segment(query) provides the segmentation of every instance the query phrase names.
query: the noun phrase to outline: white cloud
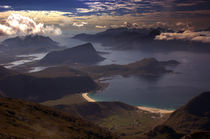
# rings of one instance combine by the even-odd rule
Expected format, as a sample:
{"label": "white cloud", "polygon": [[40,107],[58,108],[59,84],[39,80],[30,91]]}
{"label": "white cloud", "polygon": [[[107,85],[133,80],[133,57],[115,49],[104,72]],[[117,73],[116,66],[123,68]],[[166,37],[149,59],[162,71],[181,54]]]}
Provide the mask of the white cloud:
{"label": "white cloud", "polygon": [[36,34],[40,34],[49,35],[47,34],[54,35],[58,35],[62,34],[61,30],[58,28],[52,25],[53,26],[47,26],[41,23],[38,23],[38,24],[32,19],[28,17],[23,16],[18,14],[11,14],[6,20],[4,24],[0,24],[0,34],[9,35],[21,35]]}
{"label": "white cloud", "polygon": [[105,26],[96,25],[96,28],[103,29],[107,27]]}
{"label": "white cloud", "polygon": [[197,41],[205,43],[210,43],[210,31],[192,32],[194,31],[185,30],[187,31],[185,31],[182,33],[162,33],[154,38],[157,40],[184,40]]}
{"label": "white cloud", "polygon": [[86,22],[83,22],[79,23],[73,23],[73,26],[79,27],[83,27],[85,25],[89,23]]}
{"label": "white cloud", "polygon": [[12,7],[8,5],[0,5],[0,8],[5,9],[11,9]]}
{"label": "white cloud", "polygon": [[109,27],[114,28],[119,28],[119,26],[117,25],[112,25]]}
{"label": "white cloud", "polygon": [[86,13],[93,12],[95,10],[93,9],[81,8],[77,8],[77,12],[80,13]]}

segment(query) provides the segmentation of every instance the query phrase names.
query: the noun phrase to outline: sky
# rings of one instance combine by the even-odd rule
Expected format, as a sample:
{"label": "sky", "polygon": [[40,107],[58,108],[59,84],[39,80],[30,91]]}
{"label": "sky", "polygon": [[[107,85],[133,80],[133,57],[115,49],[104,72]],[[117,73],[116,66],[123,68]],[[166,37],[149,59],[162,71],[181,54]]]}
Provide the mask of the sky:
{"label": "sky", "polygon": [[88,31],[91,32],[104,30],[110,28],[124,27],[141,28],[162,27],[177,30],[186,30],[186,28],[190,28],[193,30],[205,29],[210,27],[210,0],[0,0],[0,35],[6,35],[23,34],[38,33],[60,35],[65,32],[78,30],[82,32]]}

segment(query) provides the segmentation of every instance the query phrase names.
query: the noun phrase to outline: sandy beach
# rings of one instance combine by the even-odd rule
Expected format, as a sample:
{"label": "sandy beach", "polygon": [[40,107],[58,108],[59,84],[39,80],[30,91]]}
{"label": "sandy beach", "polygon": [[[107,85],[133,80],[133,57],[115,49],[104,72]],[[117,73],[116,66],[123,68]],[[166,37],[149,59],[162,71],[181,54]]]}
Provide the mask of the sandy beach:
{"label": "sandy beach", "polygon": [[[154,113],[169,114],[175,111],[171,110],[168,110],[155,108],[140,106],[135,106],[140,110],[142,110],[147,111],[153,113]],[[96,101],[88,96],[88,93],[82,93],[82,96],[86,101],[91,102],[96,102]]]}
{"label": "sandy beach", "polygon": [[96,101],[88,96],[88,93],[82,93],[82,97],[89,102],[96,102]]}
{"label": "sandy beach", "polygon": [[137,106],[138,109],[151,112],[152,113],[158,113],[165,114],[169,114],[175,111],[173,110],[169,110],[154,108],[141,106]]}

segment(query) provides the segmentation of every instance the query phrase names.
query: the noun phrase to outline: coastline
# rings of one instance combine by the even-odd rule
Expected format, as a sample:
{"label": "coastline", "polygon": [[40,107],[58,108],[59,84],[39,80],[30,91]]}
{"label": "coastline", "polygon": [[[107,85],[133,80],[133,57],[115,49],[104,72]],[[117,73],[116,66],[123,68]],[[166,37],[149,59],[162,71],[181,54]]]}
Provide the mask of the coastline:
{"label": "coastline", "polygon": [[[168,110],[156,108],[141,106],[136,106],[136,108],[138,108],[140,110],[146,111],[152,113],[168,114],[172,113],[173,112],[175,111],[173,110]],[[82,93],[81,96],[88,102],[92,102],[93,103],[97,101],[93,99],[88,96],[88,93]]]}
{"label": "coastline", "polygon": [[143,110],[146,111],[153,113],[158,113],[165,114],[169,114],[175,111],[173,110],[169,110],[157,108],[148,107],[142,106],[136,106],[139,110]]}
{"label": "coastline", "polygon": [[96,102],[96,101],[88,96],[88,93],[82,93],[82,97],[88,102]]}

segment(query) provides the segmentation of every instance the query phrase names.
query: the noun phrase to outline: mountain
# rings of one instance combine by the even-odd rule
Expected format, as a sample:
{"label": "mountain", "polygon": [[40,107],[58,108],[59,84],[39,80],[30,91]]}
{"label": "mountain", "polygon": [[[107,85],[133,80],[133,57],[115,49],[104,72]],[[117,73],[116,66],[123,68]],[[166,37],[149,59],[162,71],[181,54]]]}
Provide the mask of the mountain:
{"label": "mountain", "polygon": [[75,63],[84,64],[94,64],[103,60],[104,60],[104,58],[100,56],[92,45],[91,43],[87,43],[85,44],[71,48],[66,49],[59,51],[54,51],[49,53],[39,62],[40,64],[49,65],[67,64],[77,64]]}
{"label": "mountain", "polygon": [[28,35],[26,36],[19,36],[12,38],[7,39],[2,42],[2,45],[4,45],[0,47],[0,51],[2,51],[15,54],[19,54],[36,53],[45,52],[53,49],[57,49],[59,48],[58,43],[52,40],[51,38],[39,35]]}
{"label": "mountain", "polygon": [[183,51],[204,52],[210,52],[210,43],[205,43],[193,41],[181,40],[155,40],[155,37],[161,33],[168,32],[175,32],[173,31],[160,28],[156,28],[146,29],[145,28],[139,29],[118,28],[117,28],[113,29],[109,29],[103,32],[101,32],[94,34],[79,34],[74,36],[73,38],[76,39],[89,42],[94,42],[101,43],[105,46],[110,46],[114,49],[132,50],[133,49],[148,51],[156,52],[159,51]]}
{"label": "mountain", "polygon": [[207,92],[203,93],[189,101],[187,104],[182,107],[178,109],[173,113],[171,115],[169,118],[165,123],[167,125],[168,125],[176,130],[180,132],[186,133],[190,133],[204,131],[210,131],[210,100],[210,92]]}
{"label": "mountain", "polygon": [[125,76],[133,75],[148,76],[159,76],[165,73],[168,73],[173,71],[166,68],[166,66],[175,66],[179,64],[181,64],[180,63],[174,60],[164,61],[159,61],[154,58],[146,58],[141,60],[130,64],[124,65],[117,65],[117,64],[98,66],[92,66],[86,67],[79,69],[82,70],[84,72],[88,72],[89,75],[94,78],[98,78],[106,76],[120,75]]}
{"label": "mountain", "polygon": [[157,126],[148,132],[143,135],[139,136],[139,138],[146,139],[181,139],[179,138],[186,139],[209,139],[210,137],[210,101],[209,103],[210,97],[210,92],[206,92],[202,93],[198,96],[192,99],[186,104],[178,109],[172,113],[166,121],[162,124]]}
{"label": "mountain", "polygon": [[[32,101],[39,102],[45,101],[47,100],[56,99],[68,94],[72,94],[76,93],[85,92],[98,89],[99,87],[93,80],[93,79],[88,76],[70,76],[62,77],[64,76],[51,77],[33,76],[25,74],[13,74],[9,76],[6,76],[0,79],[0,89],[3,93],[5,96],[15,98],[21,98]],[[4,73],[9,73],[12,71],[8,70]]]}
{"label": "mountain", "polygon": [[118,138],[112,134],[108,131],[78,117],[73,116],[72,114],[68,114],[49,107],[26,101],[18,99],[4,98],[0,98],[0,138],[50,138],[54,139],[59,138],[88,138],[99,139],[97,138],[104,139],[111,139]]}

